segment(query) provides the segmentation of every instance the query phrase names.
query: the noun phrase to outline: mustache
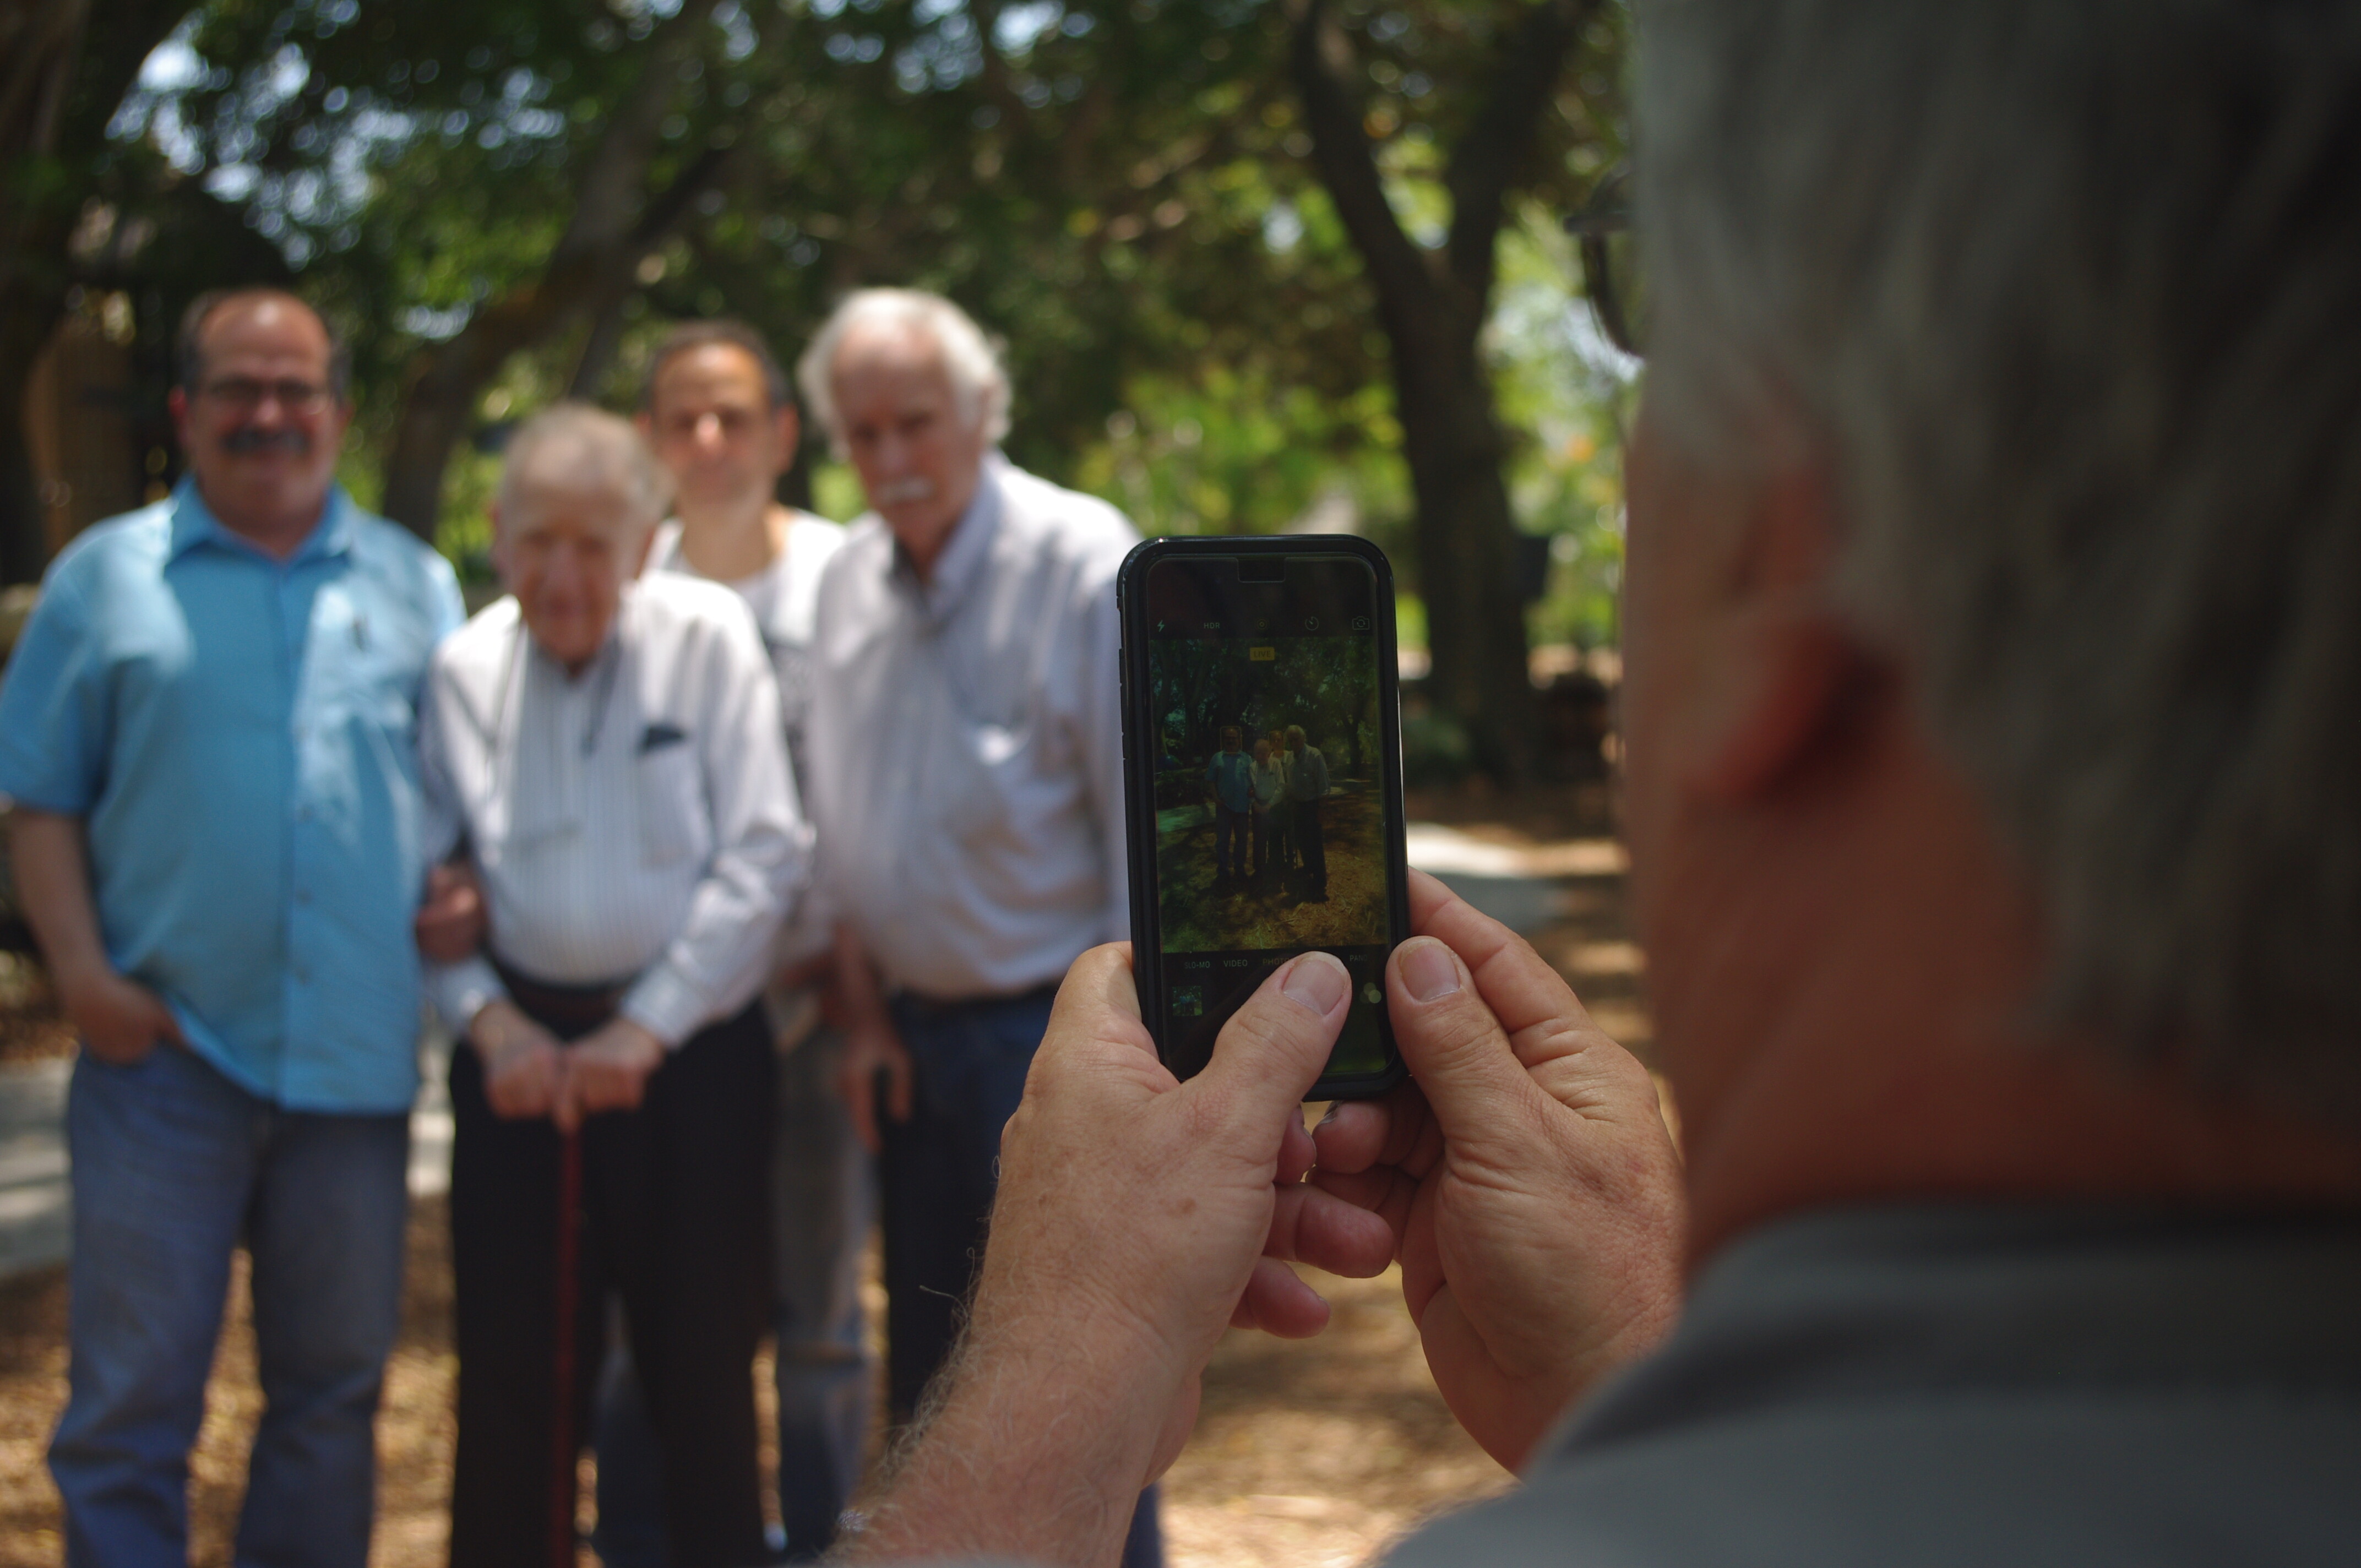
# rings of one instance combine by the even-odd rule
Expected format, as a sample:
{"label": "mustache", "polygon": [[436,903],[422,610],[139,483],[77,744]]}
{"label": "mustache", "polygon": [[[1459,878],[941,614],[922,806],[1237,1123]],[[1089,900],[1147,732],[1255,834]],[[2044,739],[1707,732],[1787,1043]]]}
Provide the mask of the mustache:
{"label": "mustache", "polygon": [[936,488],[930,480],[919,476],[913,476],[880,487],[871,497],[873,505],[883,506],[930,499],[936,495]]}
{"label": "mustache", "polygon": [[221,438],[221,445],[226,451],[238,454],[281,451],[299,455],[308,455],[312,449],[312,440],[308,433],[299,429],[265,430],[253,427],[246,427],[230,432]]}

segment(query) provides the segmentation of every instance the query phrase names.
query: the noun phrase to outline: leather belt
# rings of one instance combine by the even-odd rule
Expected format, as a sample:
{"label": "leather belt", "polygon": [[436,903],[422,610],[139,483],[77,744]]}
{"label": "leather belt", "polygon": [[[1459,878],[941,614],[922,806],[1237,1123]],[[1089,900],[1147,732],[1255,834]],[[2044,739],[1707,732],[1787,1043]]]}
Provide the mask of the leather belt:
{"label": "leather belt", "polygon": [[890,1001],[920,1017],[929,1019],[983,1009],[1026,1005],[1054,998],[1062,982],[1062,978],[1018,992],[1000,995],[937,999],[908,989],[893,992]]}
{"label": "leather belt", "polygon": [[558,984],[538,981],[520,973],[496,959],[492,963],[512,1002],[530,1016],[550,1028],[588,1030],[613,1019],[631,984],[630,981],[603,984],[583,985]]}

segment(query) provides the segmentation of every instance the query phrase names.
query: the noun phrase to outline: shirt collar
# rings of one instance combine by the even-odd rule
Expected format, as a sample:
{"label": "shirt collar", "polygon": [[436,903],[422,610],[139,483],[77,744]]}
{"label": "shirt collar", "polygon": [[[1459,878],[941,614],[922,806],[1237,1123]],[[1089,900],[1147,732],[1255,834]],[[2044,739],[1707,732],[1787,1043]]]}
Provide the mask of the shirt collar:
{"label": "shirt collar", "polygon": [[[192,475],[186,475],[176,487],[172,496],[170,554],[174,560],[200,543],[209,543],[269,560],[253,543],[225,526],[207,506]],[[284,564],[348,554],[357,531],[356,508],[342,485],[334,485],[327,496],[320,521]]]}
{"label": "shirt collar", "polygon": [[982,462],[975,494],[953,527],[928,581],[921,583],[897,539],[893,549],[892,580],[914,599],[928,620],[939,624],[958,609],[984,571],[999,527],[1003,504],[999,478],[1006,460],[996,452],[987,453]]}

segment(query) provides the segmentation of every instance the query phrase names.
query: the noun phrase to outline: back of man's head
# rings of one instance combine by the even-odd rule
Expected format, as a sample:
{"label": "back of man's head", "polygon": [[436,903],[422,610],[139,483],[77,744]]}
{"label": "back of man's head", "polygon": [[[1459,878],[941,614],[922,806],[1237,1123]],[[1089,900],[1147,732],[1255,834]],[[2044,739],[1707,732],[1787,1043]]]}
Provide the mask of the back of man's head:
{"label": "back of man's head", "polygon": [[1907,669],[1930,726],[2031,873],[2048,930],[2049,1017],[2148,1059],[2361,1124],[2361,9],[2295,0],[1657,0],[1644,7],[1639,208],[1652,293],[1651,412],[1673,441],[1709,465],[1775,466],[1806,451],[1827,464],[1840,521],[1839,590],[1850,620]]}

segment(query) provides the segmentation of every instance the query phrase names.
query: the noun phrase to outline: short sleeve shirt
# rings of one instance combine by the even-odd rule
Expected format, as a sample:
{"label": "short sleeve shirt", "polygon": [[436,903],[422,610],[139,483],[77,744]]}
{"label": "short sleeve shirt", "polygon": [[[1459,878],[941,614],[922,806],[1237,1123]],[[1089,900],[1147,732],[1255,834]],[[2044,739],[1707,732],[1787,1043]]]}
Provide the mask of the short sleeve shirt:
{"label": "short sleeve shirt", "polygon": [[114,965],[159,993],[199,1055],[247,1091],[293,1110],[364,1113],[403,1111],[415,1094],[420,973],[411,923],[423,883],[415,740],[416,708],[430,651],[463,617],[451,568],[423,543],[333,490],[317,527],[288,561],[273,560],[223,526],[187,481],[167,500],[88,529],[53,564],[0,685],[0,792],[24,806],[82,819],[101,935]]}

